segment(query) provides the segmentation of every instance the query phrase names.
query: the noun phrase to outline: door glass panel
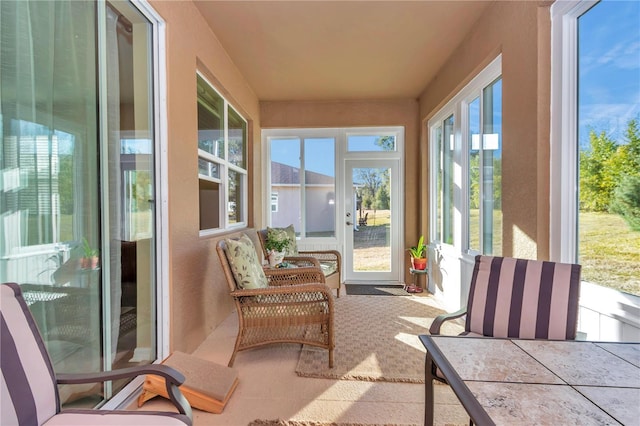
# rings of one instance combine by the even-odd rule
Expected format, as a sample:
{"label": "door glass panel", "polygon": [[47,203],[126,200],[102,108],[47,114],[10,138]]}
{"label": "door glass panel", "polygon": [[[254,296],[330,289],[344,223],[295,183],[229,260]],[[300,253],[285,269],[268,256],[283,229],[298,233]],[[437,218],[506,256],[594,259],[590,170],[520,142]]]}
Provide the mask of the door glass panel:
{"label": "door glass panel", "polygon": [[[99,260],[105,256],[101,251],[99,189],[97,168],[98,140],[96,81],[96,12],[94,2],[60,1],[34,4],[30,2],[0,2],[1,49],[0,76],[2,145],[0,155],[1,182],[0,195],[0,282],[13,281],[21,285],[24,296],[42,334],[56,373],[96,372],[102,370],[101,347],[101,266]],[[102,385],[89,384],[60,387],[61,403],[84,400],[90,405],[101,401]]]}
{"label": "door glass panel", "polygon": [[[155,199],[153,97],[152,88],[151,23],[128,2],[116,1],[106,4],[106,52],[108,58],[105,75],[107,87],[105,114],[108,133],[107,146],[108,155],[106,168],[108,177],[104,190],[108,192],[108,203],[105,207],[109,217],[106,246],[109,252],[105,259],[107,271],[110,307],[104,311],[105,323],[103,327],[108,336],[104,355],[106,369],[117,369],[139,364],[148,364],[156,359],[154,308],[155,292],[154,207]],[[129,380],[119,380],[107,392],[108,396],[122,388]]]}
{"label": "door glass panel", "polygon": [[390,272],[392,267],[391,240],[390,228],[391,222],[391,195],[390,190],[392,177],[390,168],[353,168],[352,180],[355,192],[357,217],[354,224],[353,241],[352,272]]}
{"label": "door glass panel", "polygon": [[[98,372],[156,360],[154,293],[154,201],[155,197],[151,43],[151,24],[128,2],[81,2],[60,0],[55,2],[0,2],[2,31],[0,75],[2,146],[0,156],[1,181],[0,200],[0,281],[17,281],[22,287],[25,298],[42,334],[56,373]],[[95,406],[111,396],[125,384],[124,380],[115,383],[60,386],[60,400],[67,406]],[[107,59],[105,68],[98,69],[98,30],[96,23],[99,15],[105,17],[103,44],[99,48]],[[98,97],[96,89],[106,84],[106,95]],[[98,116],[103,120],[104,134],[99,131]],[[108,228],[101,218],[108,217]]]}
{"label": "door glass panel", "polygon": [[306,237],[336,237],[335,185],[335,140],[331,138],[305,138],[304,143],[305,194],[305,223]]}

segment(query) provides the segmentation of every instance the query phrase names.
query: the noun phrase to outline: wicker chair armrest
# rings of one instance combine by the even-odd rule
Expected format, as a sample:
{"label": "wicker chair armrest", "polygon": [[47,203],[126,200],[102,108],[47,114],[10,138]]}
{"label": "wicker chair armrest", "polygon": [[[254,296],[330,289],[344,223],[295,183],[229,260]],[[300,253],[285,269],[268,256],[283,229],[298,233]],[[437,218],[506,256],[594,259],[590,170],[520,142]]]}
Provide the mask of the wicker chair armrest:
{"label": "wicker chair armrest", "polygon": [[447,314],[443,314],[436,317],[430,327],[429,331],[431,335],[439,335],[441,327],[445,321],[447,321],[459,318],[463,316],[467,313],[466,307],[456,312]]}
{"label": "wicker chair armrest", "polygon": [[275,295],[299,293],[318,293],[323,295],[325,299],[332,299],[331,290],[323,283],[306,283],[304,284],[298,284],[282,286],[271,286],[266,288],[248,289],[240,289],[229,293],[234,297],[249,297],[271,295]]}
{"label": "wicker chair armrest", "polygon": [[56,380],[58,384],[71,384],[94,383],[134,377],[147,374],[162,376],[165,380],[167,392],[171,400],[181,414],[186,415],[192,423],[192,411],[189,403],[181,392],[179,386],[185,382],[185,375],[168,366],[160,364],[154,364],[152,365],[140,366],[93,373],[60,373],[56,375]]}
{"label": "wicker chair armrest", "polygon": [[324,275],[319,267],[305,267],[301,268],[268,268],[264,270],[270,286],[284,286],[308,283],[325,283],[325,279]]}
{"label": "wicker chair armrest", "polygon": [[320,268],[320,263],[317,258],[306,256],[285,256],[284,261],[298,265],[300,267],[315,267]]}

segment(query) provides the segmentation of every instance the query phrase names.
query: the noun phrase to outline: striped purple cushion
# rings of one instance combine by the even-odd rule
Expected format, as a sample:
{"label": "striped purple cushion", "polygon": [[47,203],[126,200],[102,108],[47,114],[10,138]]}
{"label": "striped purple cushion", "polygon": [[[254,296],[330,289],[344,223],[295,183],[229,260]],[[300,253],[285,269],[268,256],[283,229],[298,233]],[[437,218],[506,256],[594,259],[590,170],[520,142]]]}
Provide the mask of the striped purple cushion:
{"label": "striped purple cushion", "polygon": [[56,414],[59,405],[54,373],[43,342],[33,319],[24,300],[19,286],[14,283],[0,285],[0,334],[2,353],[0,360],[2,375],[0,386],[1,413],[0,425],[40,425]]}
{"label": "striped purple cushion", "polygon": [[549,339],[556,340],[575,339],[577,322],[581,265],[531,260],[486,256],[477,256],[471,282],[466,323],[466,331],[488,336]]}

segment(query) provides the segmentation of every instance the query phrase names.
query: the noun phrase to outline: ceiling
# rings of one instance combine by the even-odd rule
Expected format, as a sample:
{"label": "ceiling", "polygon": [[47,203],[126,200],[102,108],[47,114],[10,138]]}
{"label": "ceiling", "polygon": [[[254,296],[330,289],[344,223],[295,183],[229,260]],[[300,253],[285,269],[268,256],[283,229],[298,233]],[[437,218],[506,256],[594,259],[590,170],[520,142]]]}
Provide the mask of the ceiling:
{"label": "ceiling", "polygon": [[469,31],[491,1],[199,1],[194,2],[238,68],[261,101],[290,100],[332,100],[417,98],[428,83]]}

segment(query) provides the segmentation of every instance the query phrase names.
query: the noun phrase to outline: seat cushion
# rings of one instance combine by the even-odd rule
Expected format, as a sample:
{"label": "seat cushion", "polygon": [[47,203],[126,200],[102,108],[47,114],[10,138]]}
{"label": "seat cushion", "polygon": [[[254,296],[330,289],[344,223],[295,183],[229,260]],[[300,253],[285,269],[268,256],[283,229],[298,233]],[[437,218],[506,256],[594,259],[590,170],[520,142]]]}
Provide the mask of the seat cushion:
{"label": "seat cushion", "polygon": [[321,269],[325,277],[329,276],[337,271],[337,266],[335,262],[325,262],[321,261],[320,264]]}
{"label": "seat cushion", "polygon": [[284,239],[288,240],[289,244],[285,252],[285,256],[298,256],[298,251],[294,226],[292,224],[285,228],[273,228],[267,227],[267,242],[272,239],[280,240]]}
{"label": "seat cushion", "polygon": [[268,282],[260,261],[252,241],[245,233],[238,239],[226,239],[226,255],[229,261],[236,283],[239,288],[246,289],[267,288]]}
{"label": "seat cushion", "polygon": [[148,411],[116,411],[96,410],[92,411],[86,410],[67,410],[52,417],[42,425],[51,426],[84,426],[88,425],[99,426],[125,426],[129,425],[142,426],[146,425],[153,426],[182,426],[191,424],[186,416],[176,413]]}

